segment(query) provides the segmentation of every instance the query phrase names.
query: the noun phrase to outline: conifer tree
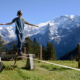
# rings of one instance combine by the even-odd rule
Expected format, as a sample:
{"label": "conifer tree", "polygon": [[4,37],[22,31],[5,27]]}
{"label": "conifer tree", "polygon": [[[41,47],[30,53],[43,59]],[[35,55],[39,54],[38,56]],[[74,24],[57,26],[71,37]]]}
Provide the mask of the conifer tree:
{"label": "conifer tree", "polygon": [[27,38],[26,36],[24,45],[26,48],[26,53],[28,54],[33,52],[32,49],[32,42],[28,36]]}
{"label": "conifer tree", "polygon": [[57,59],[56,52],[56,51],[53,44],[48,42],[47,43],[47,59],[50,60],[56,60]]}
{"label": "conifer tree", "polygon": [[53,44],[51,42],[50,45],[50,50],[51,56],[50,54],[51,60],[56,60],[57,58],[56,50],[55,49]]}
{"label": "conifer tree", "polygon": [[48,41],[47,43],[47,51],[46,56],[48,61],[50,58],[50,46]]}
{"label": "conifer tree", "polygon": [[47,50],[45,46],[43,44],[42,46],[42,58],[45,60],[47,60],[47,56],[46,53],[47,55]]}
{"label": "conifer tree", "polygon": [[36,38],[34,38],[32,48],[33,46],[33,54],[37,55],[35,56],[38,57],[39,57],[40,50],[40,46],[38,42],[37,43]]}
{"label": "conifer tree", "polygon": [[73,60],[73,55],[71,53],[71,60]]}
{"label": "conifer tree", "polygon": [[9,50],[8,47],[6,47],[6,54]]}
{"label": "conifer tree", "polygon": [[17,50],[17,46],[16,48],[15,44],[13,44],[13,49],[12,50],[16,52]]}
{"label": "conifer tree", "polygon": [[0,34],[0,53],[4,51],[4,49],[2,49],[2,48],[4,41],[3,42],[2,38]]}

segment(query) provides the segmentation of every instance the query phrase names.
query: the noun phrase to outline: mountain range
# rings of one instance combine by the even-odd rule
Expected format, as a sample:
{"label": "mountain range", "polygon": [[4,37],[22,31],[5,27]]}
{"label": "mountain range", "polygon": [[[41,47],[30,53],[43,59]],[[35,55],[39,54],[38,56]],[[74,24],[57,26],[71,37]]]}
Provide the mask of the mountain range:
{"label": "mountain range", "polygon": [[[47,42],[49,42],[53,43],[54,47],[55,47],[58,58],[59,58],[63,55],[69,51],[73,49],[77,46],[78,43],[80,43],[80,16],[74,15],[69,15],[71,16],[65,15],[64,15],[60,16],[60,17],[49,21],[45,23],[40,23],[38,26],[40,27],[37,27],[25,25],[24,30],[24,38],[29,36],[32,41],[34,38],[35,37],[38,42],[42,47],[43,43],[46,47]],[[11,26],[7,27],[1,27],[0,25],[0,35],[1,35],[3,40],[6,40],[10,42],[11,44],[11,41],[15,41],[16,39],[15,31],[15,27]]]}

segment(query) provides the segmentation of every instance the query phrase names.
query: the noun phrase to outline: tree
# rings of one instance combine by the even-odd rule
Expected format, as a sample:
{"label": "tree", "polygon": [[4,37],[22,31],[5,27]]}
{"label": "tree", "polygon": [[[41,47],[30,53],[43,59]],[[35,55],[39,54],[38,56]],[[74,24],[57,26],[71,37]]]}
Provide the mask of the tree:
{"label": "tree", "polygon": [[50,54],[51,60],[56,60],[57,58],[56,50],[55,49],[53,44],[51,42],[50,45],[50,50],[51,56]]}
{"label": "tree", "polygon": [[71,53],[71,60],[73,60],[73,55]]}
{"label": "tree", "polygon": [[[39,57],[40,50],[40,46],[38,42],[37,42],[35,37],[33,41],[31,41],[29,37],[27,37],[25,38],[25,42],[23,46],[24,47],[26,47],[26,53],[28,54],[29,53],[37,55],[35,56],[38,57]],[[23,50],[23,49],[22,48],[22,50]]]}
{"label": "tree", "polygon": [[27,54],[32,53],[33,53],[32,48],[32,42],[29,37],[26,37],[25,40],[24,47],[26,47],[26,52]]}
{"label": "tree", "polygon": [[37,43],[36,38],[34,38],[32,47],[33,49],[33,54],[37,55],[35,56],[38,57],[39,57],[40,50],[40,46],[38,42]]}
{"label": "tree", "polygon": [[4,49],[2,49],[2,48],[4,41],[3,42],[2,38],[0,34],[0,53],[4,51]]}
{"label": "tree", "polygon": [[56,60],[57,59],[56,52],[56,51],[53,44],[48,42],[47,43],[47,52],[46,56],[47,54],[47,59],[50,60]]}
{"label": "tree", "polygon": [[47,55],[45,54],[47,54],[47,50],[45,46],[43,44],[42,46],[42,59],[46,60],[47,59]]}
{"label": "tree", "polygon": [[17,48],[15,44],[13,44],[12,52],[13,51],[17,52],[15,51],[17,51]]}
{"label": "tree", "polygon": [[6,54],[7,52],[7,55],[9,50],[7,46],[6,48]]}

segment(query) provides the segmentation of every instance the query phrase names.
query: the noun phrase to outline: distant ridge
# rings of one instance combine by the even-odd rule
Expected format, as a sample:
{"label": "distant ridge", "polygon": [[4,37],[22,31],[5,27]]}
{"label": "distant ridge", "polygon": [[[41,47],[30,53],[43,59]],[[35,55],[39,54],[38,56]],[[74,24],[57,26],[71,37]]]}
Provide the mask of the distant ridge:
{"label": "distant ridge", "polygon": [[62,56],[61,55],[60,60],[78,60],[78,47],[74,48],[76,49],[71,50]]}

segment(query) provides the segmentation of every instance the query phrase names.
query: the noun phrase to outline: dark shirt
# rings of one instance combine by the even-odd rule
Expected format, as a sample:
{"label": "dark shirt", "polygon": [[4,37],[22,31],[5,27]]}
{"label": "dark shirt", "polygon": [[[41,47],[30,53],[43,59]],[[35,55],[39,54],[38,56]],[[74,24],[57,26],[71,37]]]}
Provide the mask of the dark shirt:
{"label": "dark shirt", "polygon": [[14,22],[15,22],[15,33],[18,34],[18,33],[23,34],[24,32],[24,24],[28,24],[28,23],[25,19],[17,17],[18,18],[15,18],[11,21]]}

